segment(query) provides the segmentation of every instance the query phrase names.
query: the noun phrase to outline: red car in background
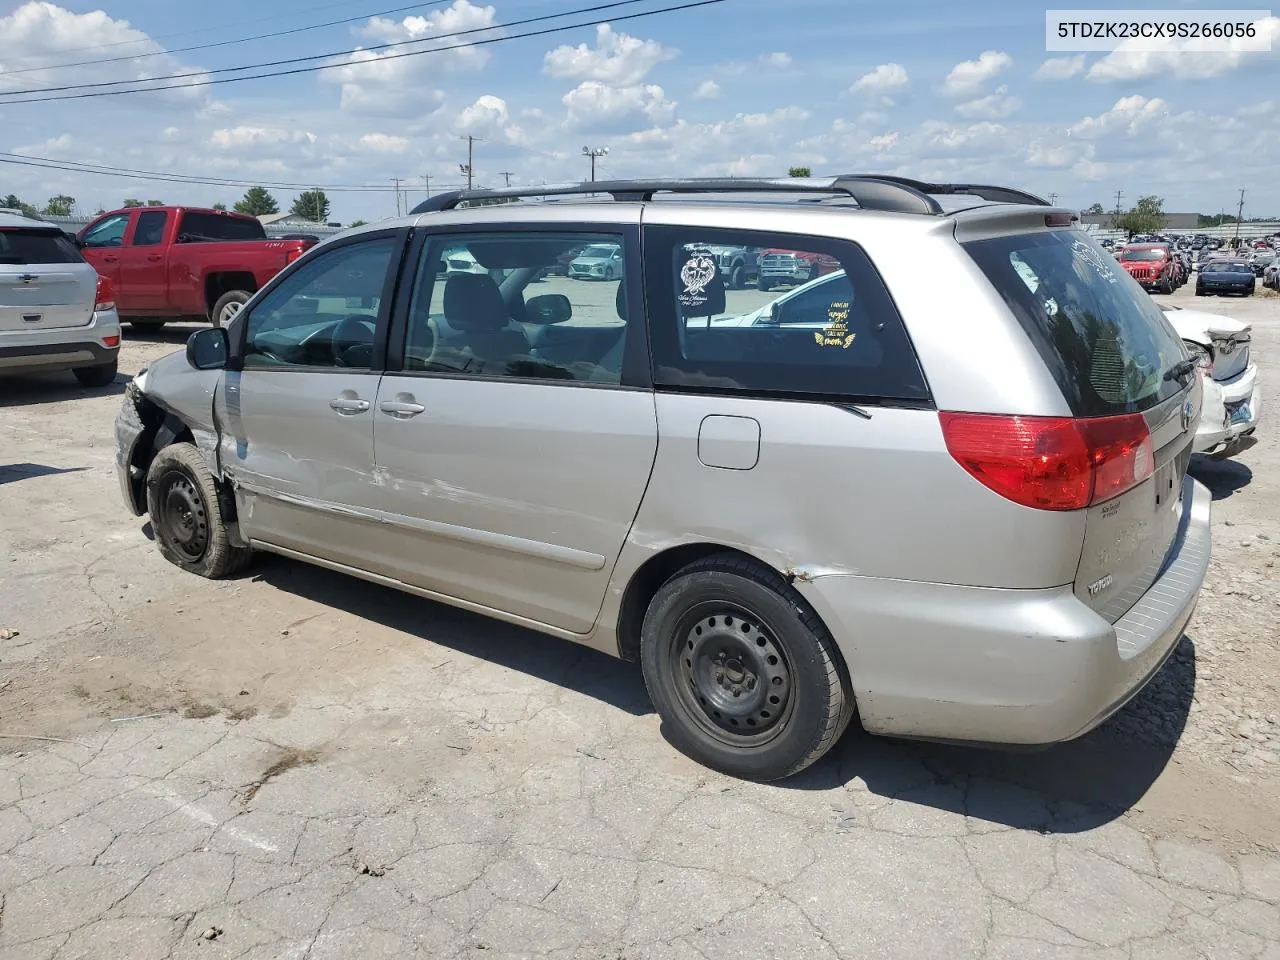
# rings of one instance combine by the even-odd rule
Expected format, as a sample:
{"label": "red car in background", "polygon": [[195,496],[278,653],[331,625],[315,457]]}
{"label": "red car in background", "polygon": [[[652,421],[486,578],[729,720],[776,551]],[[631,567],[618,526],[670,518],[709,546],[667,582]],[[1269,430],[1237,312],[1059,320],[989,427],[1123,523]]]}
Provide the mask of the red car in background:
{"label": "red car in background", "polygon": [[817,253],[782,249],[767,249],[760,255],[757,287],[763,291],[771,290],[776,286],[801,284],[841,269],[841,264],[836,258]]}
{"label": "red car in background", "polygon": [[1121,249],[1118,260],[1123,268],[1146,289],[1168,294],[1182,285],[1187,279],[1180,264],[1168,244],[1147,243],[1126,245]]}
{"label": "red car in background", "polygon": [[317,243],[315,239],[269,239],[256,217],[208,209],[158,206],[123,209],[101,215],[78,234],[77,239],[85,260],[112,283],[119,316],[135,328],[157,329],[168,320],[190,318],[226,324],[255,291]]}

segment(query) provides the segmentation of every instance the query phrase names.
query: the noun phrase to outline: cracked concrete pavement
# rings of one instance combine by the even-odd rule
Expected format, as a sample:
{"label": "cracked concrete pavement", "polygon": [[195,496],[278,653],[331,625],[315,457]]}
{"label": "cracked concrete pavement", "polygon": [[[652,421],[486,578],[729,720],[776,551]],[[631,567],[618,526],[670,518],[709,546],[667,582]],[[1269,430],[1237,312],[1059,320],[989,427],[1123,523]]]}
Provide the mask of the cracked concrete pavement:
{"label": "cracked concrete pavement", "polygon": [[[1217,471],[1215,587],[1159,681],[1120,717],[1086,739],[1038,754],[1013,754],[877,740],[852,731],[828,759],[788,783],[764,786],[729,780],[686,761],[664,741],[636,668],[584,649],[292,562],[262,557],[242,579],[214,584],[183,575],[159,558],[140,521],[125,515],[111,469],[111,428],[120,390],[88,391],[53,375],[0,386],[0,628],[19,631],[0,643],[0,960],[113,960],[529,957],[670,960],[685,958],[1238,958],[1280,960],[1280,770],[1266,760],[1274,725],[1280,605],[1235,596],[1226,584],[1266,582],[1280,534],[1276,432],[1265,422],[1261,445]],[[1254,321],[1259,363],[1280,370],[1280,299],[1219,306]],[[122,370],[174,349],[189,327],[127,343]],[[1251,723],[1249,738],[1224,733],[1224,711]]]}

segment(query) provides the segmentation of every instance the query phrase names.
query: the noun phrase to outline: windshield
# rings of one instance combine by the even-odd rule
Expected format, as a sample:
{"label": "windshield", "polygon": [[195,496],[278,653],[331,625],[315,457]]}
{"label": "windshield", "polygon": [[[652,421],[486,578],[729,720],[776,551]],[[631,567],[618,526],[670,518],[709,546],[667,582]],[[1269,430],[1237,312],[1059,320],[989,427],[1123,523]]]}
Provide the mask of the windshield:
{"label": "windshield", "polygon": [[1175,395],[1182,388],[1176,379],[1164,375],[1185,359],[1179,337],[1153,301],[1087,235],[1073,230],[1018,235],[970,242],[963,245],[1002,296],[1045,359],[1075,416],[1101,416],[1146,410]]}
{"label": "windshield", "polygon": [[598,246],[591,246],[584,250],[580,256],[586,258],[606,259],[612,257],[617,248],[612,246],[596,245]]}
{"label": "windshield", "polygon": [[1160,249],[1124,249],[1121,253],[1120,261],[1159,261],[1165,259],[1165,252]]}

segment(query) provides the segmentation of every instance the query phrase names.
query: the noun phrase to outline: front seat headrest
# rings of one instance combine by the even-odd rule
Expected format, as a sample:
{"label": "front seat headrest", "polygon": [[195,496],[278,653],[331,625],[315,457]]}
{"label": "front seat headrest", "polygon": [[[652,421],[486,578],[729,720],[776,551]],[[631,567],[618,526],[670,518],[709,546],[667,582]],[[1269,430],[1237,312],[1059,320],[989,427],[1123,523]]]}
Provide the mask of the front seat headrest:
{"label": "front seat headrest", "polygon": [[456,274],[448,277],[445,284],[443,303],[444,315],[449,325],[461,331],[486,331],[502,329],[508,325],[509,315],[496,282],[488,274]]}
{"label": "front seat headrest", "polygon": [[625,322],[628,316],[627,304],[626,287],[625,280],[618,284],[615,300],[615,309],[619,318]]}

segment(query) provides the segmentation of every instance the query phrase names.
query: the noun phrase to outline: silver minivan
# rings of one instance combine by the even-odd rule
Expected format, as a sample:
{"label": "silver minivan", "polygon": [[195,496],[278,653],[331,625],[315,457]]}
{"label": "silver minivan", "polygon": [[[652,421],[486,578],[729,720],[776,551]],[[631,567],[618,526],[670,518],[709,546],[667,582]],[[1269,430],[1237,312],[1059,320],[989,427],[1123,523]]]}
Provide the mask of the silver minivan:
{"label": "silver minivan", "polygon": [[[1077,226],[1077,216],[1014,189],[851,175],[830,180],[615,182],[563,187],[438,195],[406,218],[349,231],[318,246],[261,290],[228,328],[205,330],[133,381],[117,422],[119,480],[129,509],[150,516],[163,555],[199,576],[231,576],[259,549],[321,565],[637,660],[670,742],[701,763],[761,781],[794,774],[829,750],[854,716],[872,734],[998,744],[1046,745],[1083,735],[1125,704],[1167,661],[1191,615],[1208,562],[1210,493],[1186,475],[1201,402],[1203,372],[1149,296]],[[717,249],[753,249],[808,265],[765,287],[726,283]],[[620,249],[616,278],[586,284],[554,271],[573,250]],[[480,266],[460,273],[444,263],[460,249]],[[496,196],[523,202],[466,206]]]}

